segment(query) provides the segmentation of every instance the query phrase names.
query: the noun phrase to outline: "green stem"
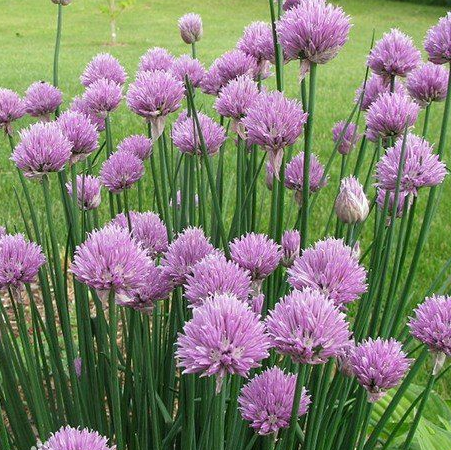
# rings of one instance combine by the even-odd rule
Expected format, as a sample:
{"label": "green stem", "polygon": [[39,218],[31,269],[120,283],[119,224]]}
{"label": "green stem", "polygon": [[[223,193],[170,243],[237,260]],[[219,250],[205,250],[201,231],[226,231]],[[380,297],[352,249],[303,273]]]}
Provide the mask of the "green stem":
{"label": "green stem", "polygon": [[[53,85],[58,88],[58,75],[59,57],[61,40],[62,28],[62,15],[63,7],[61,3],[58,3],[57,29],[55,47],[54,53],[53,70]],[[60,110],[59,105],[55,113],[58,118]]]}

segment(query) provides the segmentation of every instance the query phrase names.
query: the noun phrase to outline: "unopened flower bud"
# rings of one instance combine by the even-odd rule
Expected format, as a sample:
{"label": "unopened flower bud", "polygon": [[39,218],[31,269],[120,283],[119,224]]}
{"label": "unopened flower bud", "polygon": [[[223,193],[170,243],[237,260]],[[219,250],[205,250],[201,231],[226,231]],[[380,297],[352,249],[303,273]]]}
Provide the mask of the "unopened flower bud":
{"label": "unopened flower bud", "polygon": [[192,44],[200,40],[203,33],[202,20],[200,15],[192,13],[188,13],[179,19],[179,27],[181,36],[184,42],[188,44]]}
{"label": "unopened flower bud", "polygon": [[283,235],[281,243],[283,252],[282,263],[285,267],[291,267],[295,259],[299,256],[300,252],[301,236],[298,230],[286,230]]}
{"label": "unopened flower bud", "polygon": [[340,190],[335,203],[335,212],[340,220],[345,223],[352,224],[364,221],[369,213],[369,203],[362,186],[357,179],[352,176],[342,179]]}

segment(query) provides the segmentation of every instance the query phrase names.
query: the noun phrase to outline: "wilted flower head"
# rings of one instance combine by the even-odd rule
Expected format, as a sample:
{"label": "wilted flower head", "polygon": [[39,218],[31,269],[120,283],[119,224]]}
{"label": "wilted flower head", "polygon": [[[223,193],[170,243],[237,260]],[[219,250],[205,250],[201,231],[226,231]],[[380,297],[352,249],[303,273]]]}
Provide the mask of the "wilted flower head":
{"label": "wilted flower head", "polygon": [[301,106],[297,101],[288,99],[280,92],[276,91],[274,92],[264,92],[260,93],[257,99],[248,110],[247,115],[242,122],[246,129],[249,143],[261,146],[269,152],[270,162],[274,169],[275,176],[278,178],[283,155],[283,150],[286,146],[294,144],[296,140],[303,131],[303,127],[307,120],[307,113],[304,113]]}
{"label": "wilted flower head", "polygon": [[269,276],[278,266],[282,257],[282,253],[278,244],[264,234],[249,233],[239,238],[236,238],[230,245],[231,258],[241,267],[248,270],[251,274],[252,280],[262,280]]}
{"label": "wilted flower head", "polygon": [[350,364],[359,384],[368,391],[368,401],[372,403],[376,402],[385,395],[386,391],[398,385],[400,381],[404,376],[410,365],[410,361],[402,350],[401,344],[394,339],[385,340],[378,338],[374,340],[370,338],[368,340],[361,343],[353,350],[350,356]]}
{"label": "wilted flower head", "polygon": [[397,29],[391,29],[390,32],[384,34],[382,38],[376,42],[373,48],[370,52],[367,63],[373,72],[387,79],[397,76],[405,77],[411,71],[421,62],[421,53],[415,46],[411,38]]}
{"label": "wilted flower head", "polygon": [[183,16],[179,19],[178,24],[181,36],[183,41],[187,44],[192,44],[200,40],[203,34],[203,29],[201,15],[193,13],[188,13]]}
{"label": "wilted flower head", "polygon": [[197,59],[192,58],[190,55],[183,55],[175,60],[171,69],[171,72],[176,79],[184,83],[185,81],[185,77],[187,77],[194,88],[199,87],[206,73],[205,69],[201,62]]}
{"label": "wilted flower head", "polygon": [[81,113],[88,117],[91,123],[95,125],[98,131],[103,131],[105,128],[105,120],[99,116],[91,109],[87,103],[86,99],[83,95],[82,97],[75,97],[70,107],[71,112],[72,111]]}
{"label": "wilted flower head", "polygon": [[[241,389],[241,393],[238,399],[239,407],[243,419],[251,422],[250,426],[260,435],[264,435],[272,433],[276,433],[282,428],[286,428],[289,426],[296,384],[296,376],[291,374],[285,374],[279,367],[273,367],[256,376]],[[308,407],[311,402],[310,397],[303,387],[297,416],[299,417],[307,413]]]}
{"label": "wilted flower head", "polygon": [[252,78],[256,78],[258,71],[258,67],[257,60],[252,56],[238,49],[234,49],[223,54],[217,61],[217,65],[222,88],[230,81],[242,75],[246,75]]}
{"label": "wilted flower head", "polygon": [[267,329],[272,345],[278,353],[291,357],[294,362],[305,364],[325,364],[329,358],[339,356],[349,343],[351,333],[344,313],[318,290],[306,289],[302,291],[296,290],[279,301],[276,305],[274,310],[270,311],[266,321]]}
{"label": "wilted flower head", "polygon": [[357,125],[352,122],[347,123],[347,121],[338,121],[334,126],[332,130],[333,141],[336,145],[338,142],[338,152],[343,155],[349,154],[353,149],[359,140],[361,136],[358,132]]}
{"label": "wilted flower head", "polygon": [[75,163],[84,159],[95,150],[97,150],[99,134],[95,125],[91,122],[87,116],[79,112],[67,111],[58,118],[57,123],[63,134],[72,145],[72,150],[71,163]]}
{"label": "wilted flower head", "polygon": [[128,152],[133,154],[143,161],[147,159],[152,153],[153,147],[153,143],[151,139],[143,135],[132,135],[127,137],[118,144],[118,151]]}
{"label": "wilted flower head", "polygon": [[43,118],[44,120],[48,120],[50,115],[55,112],[62,102],[62,94],[60,90],[47,82],[42,81],[38,81],[29,86],[25,94],[24,104],[25,106],[25,112],[33,117]]}
{"label": "wilted flower head", "polygon": [[451,14],[449,11],[445,17],[440,18],[438,24],[430,28],[427,33],[424,43],[424,47],[428,55],[428,60],[436,64],[445,64],[451,61]]}
{"label": "wilted flower head", "polygon": [[189,301],[192,306],[200,306],[208,298],[212,296],[225,294],[234,296],[239,300],[247,303],[249,298],[251,287],[251,281],[249,273],[232,261],[227,261],[224,255],[220,253],[212,253],[206,256],[193,267],[192,274],[188,275],[185,287],[185,296]]}
{"label": "wilted flower head", "polygon": [[130,188],[133,184],[140,180],[144,174],[144,166],[142,161],[132,153],[119,151],[112,154],[103,164],[100,173],[100,178],[103,185],[110,191],[114,193],[119,193],[126,189]]}
{"label": "wilted flower head", "polygon": [[203,377],[215,375],[217,380],[217,393],[221,390],[222,380],[229,373],[247,377],[249,371],[253,368],[259,367],[262,360],[268,356],[269,342],[264,330],[264,325],[248,306],[233,296],[225,295],[219,295],[206,300],[203,305],[193,310],[193,318],[184,325],[183,332],[178,336],[176,356],[179,361],[178,366],[184,368],[183,373],[201,373]]}
{"label": "wilted flower head", "polygon": [[172,242],[162,260],[161,263],[164,268],[165,274],[176,285],[183,285],[186,281],[188,275],[192,274],[194,265],[208,254],[213,252],[214,248],[211,244],[208,239],[200,228],[190,228],[186,229],[178,235],[176,239]]}
{"label": "wilted flower head", "polygon": [[340,190],[335,202],[335,211],[339,219],[343,222],[349,224],[353,224],[364,221],[367,217],[369,213],[369,203],[362,186],[358,180],[352,175],[341,180]]}
{"label": "wilted flower head", "polygon": [[369,140],[377,142],[380,137],[385,144],[387,138],[395,138],[399,136],[403,133],[406,126],[410,127],[415,124],[419,111],[419,106],[406,95],[397,93],[382,93],[369,107],[366,119],[367,129],[367,136]]}
{"label": "wilted flower head", "polygon": [[412,197],[409,193],[404,191],[400,191],[398,197],[398,201],[395,214],[394,213],[394,209],[395,191],[387,191],[383,189],[377,189],[377,193],[376,202],[379,208],[382,209],[384,208],[385,201],[387,193],[389,193],[388,206],[388,215],[393,218],[394,215],[397,218],[402,217],[406,200],[408,203],[408,207],[410,207]]}
{"label": "wilted flower head", "polygon": [[22,117],[25,113],[25,106],[23,101],[16,92],[9,89],[0,88],[0,129],[4,130],[6,134],[12,134],[12,130],[11,123],[16,120]]}
{"label": "wilted flower head", "polygon": [[[76,181],[77,193],[77,202],[80,209],[89,210],[96,209],[100,205],[101,201],[101,183],[99,178],[89,175],[77,175]],[[67,190],[70,196],[72,196],[72,183],[68,182],[66,185]]]}
{"label": "wilted flower head", "polygon": [[291,266],[296,258],[299,257],[300,252],[301,240],[301,236],[298,230],[292,229],[294,230],[286,230],[282,236],[281,244],[283,252],[282,264],[286,267],[291,267]]}
{"label": "wilted flower head", "polygon": [[21,292],[23,285],[33,282],[40,268],[46,261],[45,257],[40,246],[32,242],[28,242],[22,234],[11,235],[5,234],[0,241],[0,288],[6,288],[10,289],[13,296],[19,302],[21,298]]}
{"label": "wilted flower head", "polygon": [[88,86],[83,96],[87,106],[91,111],[100,117],[105,118],[107,114],[115,110],[119,105],[122,99],[122,87],[115,82],[104,78],[98,79],[100,80],[95,81]]}
{"label": "wilted flower head", "polygon": [[201,146],[200,133],[201,131],[207,152],[210,156],[216,154],[226,138],[226,134],[224,128],[208,116],[202,113],[197,113],[200,127],[200,132],[193,117],[184,116],[179,120],[174,123],[172,131],[172,137],[174,145],[183,153],[203,155]]}
{"label": "wilted flower head", "polygon": [[[149,257],[154,258],[163,254],[168,250],[168,239],[166,227],[158,215],[152,212],[137,212],[131,211],[129,214],[131,225],[131,234],[141,245],[146,250]],[[112,223],[120,227],[128,230],[128,219],[125,214],[120,213],[113,219]]]}
{"label": "wilted flower head", "polygon": [[[376,101],[381,94],[390,92],[390,83],[385,80],[380,75],[373,74],[367,79],[366,84],[364,82],[356,91],[355,102],[361,102],[360,110],[366,111],[371,105],[374,101]],[[394,92],[401,94],[405,94],[405,89],[403,84],[395,79]],[[362,92],[365,85],[365,91],[362,99]]]}
{"label": "wilted flower head", "polygon": [[219,59],[216,59],[212,64],[202,80],[201,87],[202,92],[212,95],[217,95],[220,91],[222,86],[222,82],[218,65]]}
{"label": "wilted flower head", "polygon": [[[416,195],[421,187],[430,187],[440,184],[443,180],[446,174],[446,167],[440,160],[438,155],[433,153],[433,149],[431,145],[421,137],[412,134],[408,134],[405,141],[404,164],[400,182],[400,190],[409,193]],[[378,188],[395,192],[403,143],[403,139],[399,138],[393,147],[388,149],[379,162],[376,167],[376,176]]]}
{"label": "wilted flower head", "polygon": [[293,265],[288,271],[289,276],[288,281],[294,288],[299,289],[309,288],[319,290],[327,297],[333,300],[336,305],[341,307],[346,304],[355,301],[360,295],[366,291],[367,285],[365,284],[366,274],[365,270],[353,256],[353,250],[340,239],[329,238],[322,241],[317,242],[314,246],[304,250],[301,257],[296,260]]}
{"label": "wilted flower head", "polygon": [[408,76],[406,82],[407,89],[411,97],[424,107],[434,101],[442,101],[446,98],[448,79],[448,70],[441,66],[429,62],[422,65],[412,71]]}
{"label": "wilted flower head", "polygon": [[147,72],[159,71],[163,71],[165,72],[171,69],[174,62],[174,58],[165,48],[155,47],[148,50],[140,59],[138,71],[140,72],[149,71]]}
{"label": "wilted flower head", "polygon": [[81,82],[86,88],[94,82],[102,78],[112,81],[119,85],[123,85],[127,78],[126,72],[117,59],[107,53],[100,53],[93,58],[86,67],[80,78]]}
{"label": "wilted flower head", "polygon": [[11,159],[27,178],[39,178],[48,173],[61,171],[69,160],[71,156],[71,144],[63,134],[57,123],[53,122],[49,123],[39,122],[20,132],[20,141],[12,153]]}
{"label": "wilted flower head", "polygon": [[101,450],[116,450],[116,446],[109,447],[108,442],[108,438],[101,436],[98,432],[85,429],[73,428],[69,426],[60,428],[57,432],[52,434],[48,441],[44,443],[41,450]]}

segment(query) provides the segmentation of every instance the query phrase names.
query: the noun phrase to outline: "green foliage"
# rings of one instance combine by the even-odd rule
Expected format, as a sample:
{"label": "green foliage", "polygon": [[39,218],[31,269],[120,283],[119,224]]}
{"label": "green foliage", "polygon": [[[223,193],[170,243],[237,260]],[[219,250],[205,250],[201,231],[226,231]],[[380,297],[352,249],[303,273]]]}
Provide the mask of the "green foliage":
{"label": "green foliage", "polygon": [[136,0],[118,0],[120,1],[112,0],[105,0],[106,2],[99,6],[100,11],[108,16],[110,19],[115,20],[127,9],[133,6],[136,2]]}

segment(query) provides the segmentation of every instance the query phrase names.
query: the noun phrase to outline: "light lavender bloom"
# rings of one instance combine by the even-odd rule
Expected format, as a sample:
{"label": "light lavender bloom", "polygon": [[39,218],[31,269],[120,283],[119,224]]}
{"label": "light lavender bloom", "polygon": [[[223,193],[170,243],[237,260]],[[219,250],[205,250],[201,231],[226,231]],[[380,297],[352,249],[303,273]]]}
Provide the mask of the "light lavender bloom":
{"label": "light lavender bloom", "polygon": [[301,291],[294,291],[280,300],[276,305],[274,310],[270,311],[266,320],[267,331],[272,345],[278,353],[291,357],[294,362],[305,364],[324,364],[331,358],[339,356],[348,345],[351,335],[345,314],[318,290],[305,289]]}
{"label": "light lavender bloom", "polygon": [[112,81],[121,86],[126,82],[127,75],[124,69],[117,59],[107,53],[98,53],[89,63],[80,77],[81,83],[86,87],[90,86],[94,82],[102,78]]}
{"label": "light lavender bloom", "polygon": [[218,65],[219,59],[218,57],[212,64],[209,69],[206,73],[202,81],[201,85],[201,89],[204,93],[217,96],[220,91],[222,86],[222,82]]}
{"label": "light lavender bloom", "polygon": [[251,297],[250,302],[252,311],[256,314],[259,315],[261,314],[265,298],[265,295],[261,293],[256,294],[254,293]]}
{"label": "light lavender bloom", "polygon": [[199,87],[206,74],[205,68],[199,60],[193,58],[189,55],[183,55],[175,60],[170,70],[174,77],[176,79],[185,84],[185,77],[187,77],[194,88]]}
{"label": "light lavender bloom", "polygon": [[294,229],[292,230],[286,230],[282,236],[281,244],[283,253],[282,264],[286,267],[291,267],[295,259],[300,256],[301,237],[300,232]]}
{"label": "light lavender bloom", "polygon": [[230,81],[242,75],[246,75],[252,78],[256,78],[258,73],[258,66],[257,61],[253,56],[249,55],[238,49],[234,49],[223,54],[216,62],[219,74],[219,78],[221,83],[221,87],[223,87]]}
{"label": "light lavender bloom", "polygon": [[333,141],[336,145],[338,142],[338,152],[343,155],[349,154],[354,148],[359,140],[360,140],[361,136],[358,132],[358,128],[356,124],[352,122],[346,123],[348,122],[343,120],[336,123],[332,129]]}
{"label": "light lavender bloom", "polygon": [[58,172],[62,170],[71,157],[71,144],[63,134],[58,124],[54,122],[49,123],[39,122],[20,132],[20,141],[13,151],[11,158],[19,169],[23,171],[24,175],[29,178],[36,178],[40,179],[44,175],[53,172]]}
{"label": "light lavender bloom", "polygon": [[144,166],[142,161],[132,153],[119,151],[112,154],[103,164],[100,173],[100,178],[102,183],[107,189],[113,193],[119,193],[126,189],[130,188],[133,184],[140,180],[144,174]]}
{"label": "light lavender bloom", "polygon": [[[373,74],[367,79],[365,86],[365,91],[363,97],[361,99],[364,83],[356,90],[355,102],[361,102],[360,110],[367,111],[372,104],[374,102],[378,99],[381,94],[390,92],[390,84],[381,76]],[[395,80],[394,92],[400,94],[405,94],[405,89],[403,84],[397,80]]]}
{"label": "light lavender bloom", "polygon": [[83,98],[86,103],[86,105],[93,113],[102,118],[104,118],[118,107],[122,99],[122,87],[113,81],[103,78],[91,83],[84,93]]}
{"label": "light lavender bloom", "polygon": [[69,426],[61,427],[60,430],[52,434],[48,441],[44,443],[40,450],[116,450],[116,446],[108,446],[108,438],[101,436],[98,432],[85,429],[73,428]]}
{"label": "light lavender bloom", "polygon": [[178,336],[176,356],[178,360],[178,366],[184,368],[183,374],[201,373],[201,376],[216,376],[217,392],[221,390],[223,378],[228,374],[236,374],[243,377],[247,377],[250,370],[260,366],[260,362],[268,356],[269,342],[265,332],[264,325],[248,306],[233,296],[221,295],[207,299],[203,305],[193,310],[193,318],[184,325],[183,332]]}
{"label": "light lavender bloom", "polygon": [[369,213],[369,202],[365,194],[363,187],[357,179],[352,175],[341,180],[340,190],[335,202],[335,211],[339,219],[344,223],[351,224],[362,222],[366,219]]}
{"label": "light lavender bloom", "polygon": [[388,80],[396,76],[404,77],[421,63],[421,53],[415,46],[411,38],[395,28],[383,35],[382,39],[376,42],[368,57],[367,63],[370,68],[375,74],[379,75]]}
{"label": "light lavender bloom", "polygon": [[[77,203],[80,209],[86,210],[90,210],[98,208],[101,202],[101,183],[99,178],[94,176],[88,175],[77,175],[76,181],[77,187]],[[65,184],[69,195],[72,196],[72,181]]]}
{"label": "light lavender bloom", "polygon": [[38,81],[29,86],[25,94],[24,104],[25,106],[25,112],[33,117],[36,117],[48,121],[50,118],[50,114],[54,113],[61,104],[62,102],[62,94],[60,90],[47,82],[42,81]]}
{"label": "light lavender bloom", "polygon": [[428,59],[435,64],[445,64],[451,61],[451,14],[449,11],[446,16],[439,19],[439,23],[429,29],[426,35],[424,43],[424,47],[428,55]]}
{"label": "light lavender bloom", "polygon": [[304,250],[301,257],[295,260],[294,264],[288,271],[288,282],[296,289],[310,288],[319,290],[327,297],[331,299],[337,306],[342,307],[348,303],[355,301],[358,297],[366,291],[367,287],[365,282],[366,276],[366,271],[353,256],[353,252],[350,246],[345,245],[342,239],[329,238],[322,241],[317,242],[314,246]]}
{"label": "light lavender bloom", "polygon": [[3,129],[6,134],[12,135],[13,132],[12,127],[12,122],[16,120],[21,118],[25,113],[25,106],[23,101],[16,92],[9,89],[0,88],[0,129]]}
{"label": "light lavender bloom", "polygon": [[143,135],[132,135],[127,137],[118,144],[118,151],[128,152],[133,154],[143,161],[150,157],[152,153],[153,149],[153,143],[151,139]]}
{"label": "light lavender bloom", "polygon": [[301,4],[303,0],[284,0],[283,3],[283,10],[286,11]]}
{"label": "light lavender bloom", "polygon": [[408,76],[406,82],[406,86],[410,96],[420,104],[420,106],[425,107],[435,101],[442,101],[446,98],[447,92],[448,77],[449,77],[448,71],[445,67],[428,62],[413,70]]}
{"label": "light lavender bloom", "polygon": [[[241,389],[241,393],[238,398],[239,408],[243,419],[251,422],[250,426],[260,435],[265,435],[278,432],[280,430],[289,426],[296,385],[296,375],[290,374],[285,374],[279,367],[273,367],[256,376]],[[299,417],[306,414],[311,400],[304,387],[302,390],[297,417]]]}
{"label": "light lavender bloom", "polygon": [[[446,174],[446,167],[437,154],[433,154],[433,147],[421,137],[411,134],[407,134],[405,142],[404,164],[400,182],[400,190],[414,195],[418,195],[418,188],[436,186],[442,182]],[[396,186],[403,143],[403,139],[401,138],[396,141],[394,146],[388,149],[376,166],[376,172],[377,186],[382,189],[392,191],[396,191]]]}
{"label": "light lavender bloom", "polygon": [[83,97],[75,97],[72,102],[70,109],[72,111],[81,113],[85,115],[90,120],[93,125],[95,125],[98,131],[103,131],[105,128],[105,122],[104,118],[100,117],[92,110],[90,108],[87,103],[86,98],[82,96]]}
{"label": "light lavender bloom", "polygon": [[376,202],[379,208],[383,210],[387,193],[389,193],[388,206],[388,212],[389,216],[393,218],[393,214],[396,218],[402,217],[406,200],[408,203],[408,207],[410,207],[412,196],[408,192],[400,191],[398,197],[398,202],[395,214],[394,215],[394,207],[395,191],[386,191],[383,189],[377,189],[377,193]]}
{"label": "light lavender bloom", "polygon": [[191,13],[187,13],[179,19],[178,24],[182,40],[187,44],[193,44],[201,39],[203,32],[202,20],[200,14]]}
{"label": "light lavender bloom", "polygon": [[378,338],[374,340],[370,338],[355,347],[350,356],[350,363],[354,374],[359,384],[368,391],[368,401],[374,403],[383,397],[389,389],[396,387],[407,371],[411,362],[403,351],[400,343],[394,339],[385,340]]}
{"label": "light lavender bloom", "polygon": [[174,62],[174,58],[165,48],[155,47],[148,50],[140,59],[138,71],[143,72],[164,71],[162,72],[170,71]]}

